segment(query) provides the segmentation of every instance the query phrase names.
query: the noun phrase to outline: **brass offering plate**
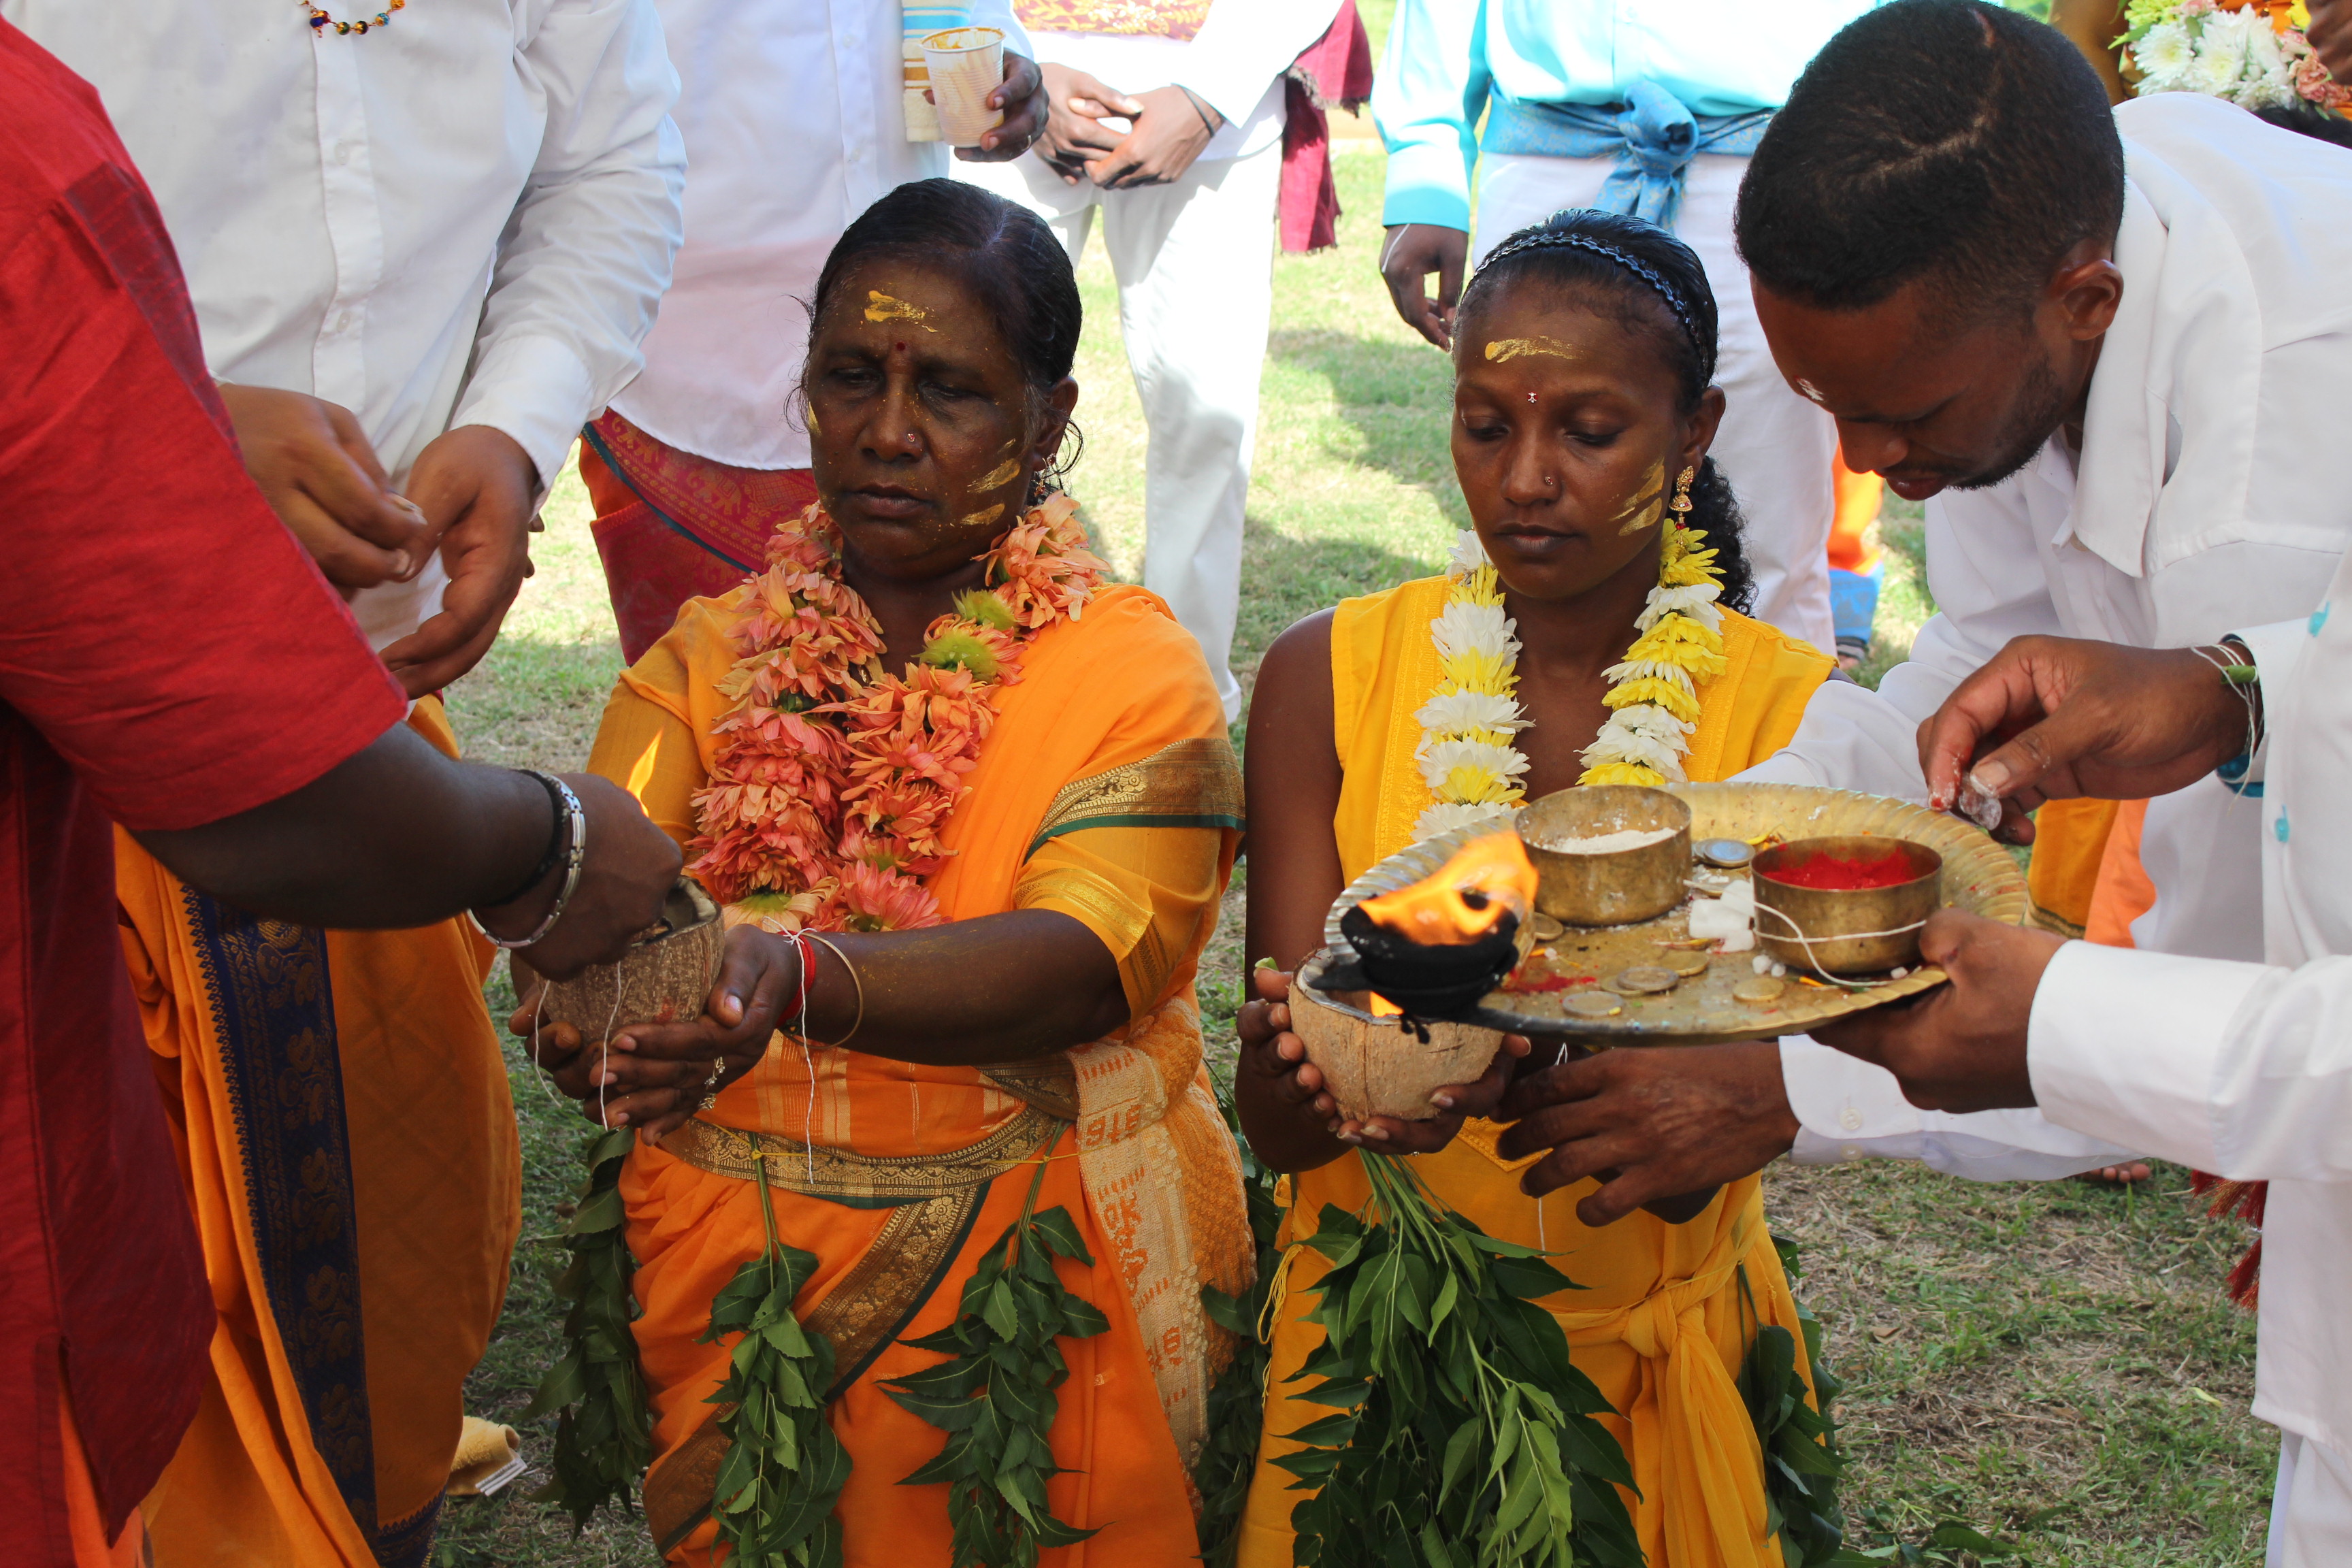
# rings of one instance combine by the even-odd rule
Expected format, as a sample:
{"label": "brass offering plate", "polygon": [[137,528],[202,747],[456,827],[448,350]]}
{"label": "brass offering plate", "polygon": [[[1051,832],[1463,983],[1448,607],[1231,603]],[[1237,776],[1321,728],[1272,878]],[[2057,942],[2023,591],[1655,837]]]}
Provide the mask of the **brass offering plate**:
{"label": "brass offering plate", "polygon": [[[1824,984],[1792,969],[1774,985],[1760,984],[1753,961],[1761,949],[1716,955],[1689,939],[1686,905],[1646,922],[1610,928],[1567,928],[1536,946],[1507,987],[1488,994],[1468,1022],[1532,1035],[1573,1037],[1586,1046],[1707,1044],[1806,1033],[1819,1025],[1942,984],[1944,972],[1926,965],[1902,976],[1854,976],[1858,988]],[[1966,820],[1891,798],[1798,785],[1721,783],[1664,785],[1693,809],[1692,839],[1772,840],[1841,835],[1888,837],[1923,844],[1943,856],[1942,905],[2021,924],[2029,909],[2025,878],[2005,848]],[[1370,868],[1347,889],[1327,919],[1325,940],[1338,959],[1354,956],[1339,928],[1340,917],[1359,901],[1426,878],[1466,841],[1496,830],[1490,822],[1455,829],[1402,850]]]}

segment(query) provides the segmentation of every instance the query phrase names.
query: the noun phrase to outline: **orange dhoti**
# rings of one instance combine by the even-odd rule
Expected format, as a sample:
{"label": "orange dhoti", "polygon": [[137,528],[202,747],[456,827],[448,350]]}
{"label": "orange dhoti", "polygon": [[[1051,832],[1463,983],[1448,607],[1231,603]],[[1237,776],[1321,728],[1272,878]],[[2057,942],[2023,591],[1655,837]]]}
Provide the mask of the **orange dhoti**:
{"label": "orange dhoti", "polygon": [[[852,1568],[944,1568],[952,1559],[945,1485],[898,1485],[941,1452],[947,1434],[896,1405],[880,1385],[941,1362],[903,1342],[949,1325],[980,1258],[1016,1218],[1042,1169],[1037,1209],[1066,1208],[1094,1261],[1057,1263],[1063,1284],[1108,1319],[1108,1332],[1057,1343],[1068,1363],[1048,1441],[1064,1472],[1046,1483],[1053,1515],[1095,1536],[1041,1554],[1042,1568],[1178,1568],[1199,1552],[1188,1464],[1204,1432],[1207,1388],[1229,1350],[1201,1308],[1201,1287],[1243,1288],[1252,1259],[1236,1157],[1202,1073],[1193,977],[1239,838],[1239,783],[1218,701],[1196,644],[1148,593],[1114,586],[1026,646],[1020,682],[997,689],[997,720],[943,836],[950,858],[928,886],[950,922],[1017,910],[1055,910],[1084,923],[1117,959],[1131,1022],[1092,1045],[995,1068],[930,1066],[778,1037],[761,1064],[659,1148],[637,1146],[620,1178],[641,1315],[634,1329],[655,1412],[655,1460],[643,1491],[649,1527],[674,1563],[713,1561],[712,1489],[727,1447],[709,1398],[726,1375],[731,1342],[703,1344],[714,1298],[765,1244],[755,1174],[767,1172],[782,1241],[821,1260],[794,1312],[835,1352],[828,1416],[854,1467],[837,1510]],[[682,842],[696,833],[692,798],[707,781],[741,600],[689,603],[670,633],[624,675],[601,727],[591,769],[625,784]]]}
{"label": "orange dhoti", "polygon": [[[125,835],[117,835],[118,880],[125,949],[173,1131],[217,1311],[208,1383],[195,1421],[146,1505],[157,1568],[389,1568],[425,1562],[463,1420],[462,1387],[497,1322],[520,1219],[519,1151],[503,1063],[480,993],[492,951],[460,920],[407,931],[327,932],[248,917],[189,890]],[[453,756],[457,748],[436,700],[415,708],[411,726]]]}

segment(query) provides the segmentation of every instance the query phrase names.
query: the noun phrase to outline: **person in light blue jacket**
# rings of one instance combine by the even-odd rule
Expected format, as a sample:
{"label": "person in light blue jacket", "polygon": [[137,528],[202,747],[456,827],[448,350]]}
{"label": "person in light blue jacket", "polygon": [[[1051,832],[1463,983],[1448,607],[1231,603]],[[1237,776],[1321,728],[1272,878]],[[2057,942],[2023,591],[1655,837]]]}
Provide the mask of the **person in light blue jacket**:
{"label": "person in light blue jacket", "polygon": [[[1400,0],[1376,81],[1373,109],[1389,153],[1381,268],[1401,316],[1436,346],[1450,349],[1453,314],[1468,261],[1504,237],[1564,208],[1591,206],[1636,215],[1671,228],[1701,257],[1721,309],[1721,384],[1729,405],[1713,451],[1748,518],[1759,617],[1825,650],[1834,646],[1825,548],[1834,513],[1832,422],[1785,385],[1752,312],[1748,279],[1732,240],[1733,203],[1750,153],[1802,68],[1836,30],[1877,3],[1874,0]],[[1472,247],[1474,176],[1479,247]],[[1440,276],[1436,298],[1425,293],[1430,273]]]}

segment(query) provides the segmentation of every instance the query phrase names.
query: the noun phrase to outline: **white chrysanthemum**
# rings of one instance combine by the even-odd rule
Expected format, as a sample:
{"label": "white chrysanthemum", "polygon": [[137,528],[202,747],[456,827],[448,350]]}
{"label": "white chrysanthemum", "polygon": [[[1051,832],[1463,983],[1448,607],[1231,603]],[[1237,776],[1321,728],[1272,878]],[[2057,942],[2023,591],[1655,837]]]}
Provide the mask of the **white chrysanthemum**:
{"label": "white chrysanthemum", "polygon": [[1644,659],[1624,661],[1604,671],[1605,678],[1613,685],[1628,679],[1656,679],[1667,681],[1685,691],[1696,695],[1695,687],[1688,672],[1678,666],[1661,661]]}
{"label": "white chrysanthemum", "polygon": [[1423,841],[1455,828],[1507,816],[1518,807],[1514,804],[1439,802],[1424,809],[1417,820],[1412,830],[1415,842]]}
{"label": "white chrysanthemum", "polygon": [[1463,735],[1474,731],[1514,733],[1529,726],[1517,702],[1507,696],[1490,692],[1463,691],[1431,698],[1414,715],[1424,730],[1433,734]]}
{"label": "white chrysanthemum", "polygon": [[1430,624],[1430,633],[1441,659],[1450,659],[1473,650],[1497,659],[1515,661],[1520,650],[1514,624],[1500,606],[1450,600]]}
{"label": "white chrysanthemum", "polygon": [[2267,20],[2251,11],[2216,12],[2204,17],[2198,38],[2196,60],[2183,75],[2182,84],[2187,89],[2212,96],[2230,97],[2235,91],[2245,70],[2250,35],[2249,23],[2258,18],[2266,29]]}
{"label": "white chrysanthemum", "polygon": [[1616,711],[1609,722],[1662,744],[1682,750],[1686,737],[1697,727],[1682,720],[1662,706],[1652,704],[1635,704]]}
{"label": "white chrysanthemum", "polygon": [[2131,49],[2132,58],[2144,77],[2137,89],[2142,94],[2173,89],[2196,60],[2196,46],[2186,26],[2179,21],[2167,21],[2150,28]]}
{"label": "white chrysanthemum", "polygon": [[[1643,710],[1653,705],[1639,704],[1619,710],[1601,728],[1593,743],[1580,754],[1588,769],[1617,762],[1649,767],[1675,783],[1685,779],[1681,758],[1685,748],[1680,732],[1667,740],[1648,721]],[[1656,710],[1668,722],[1679,726],[1671,714]]]}
{"label": "white chrysanthemum", "polygon": [[1466,577],[1480,567],[1490,564],[1489,558],[1475,531],[1458,531],[1449,561],[1449,575],[1458,579]]}
{"label": "white chrysanthemum", "polygon": [[1432,789],[1443,795],[1447,778],[1458,768],[1481,769],[1506,783],[1526,773],[1528,759],[1513,747],[1473,740],[1432,738],[1424,741],[1415,756],[1423,777]]}
{"label": "white chrysanthemum", "polygon": [[1684,615],[1711,630],[1719,630],[1722,623],[1721,611],[1716,602],[1721,592],[1720,584],[1712,582],[1691,585],[1654,588],[1648,595],[1644,609],[1637,619],[1637,628],[1645,634],[1660,620],[1673,614]]}
{"label": "white chrysanthemum", "polygon": [[2252,26],[2247,31],[2246,68],[2234,100],[2241,106],[2249,110],[2291,106],[2298,96],[2294,88],[2292,69],[2274,30],[2269,25]]}

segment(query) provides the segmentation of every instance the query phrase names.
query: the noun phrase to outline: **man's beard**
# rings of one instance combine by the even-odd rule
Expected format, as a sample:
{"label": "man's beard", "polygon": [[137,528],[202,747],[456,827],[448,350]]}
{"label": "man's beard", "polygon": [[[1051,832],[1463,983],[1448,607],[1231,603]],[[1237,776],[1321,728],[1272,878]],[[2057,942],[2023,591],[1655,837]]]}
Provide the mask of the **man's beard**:
{"label": "man's beard", "polygon": [[2001,483],[2030,463],[2058,428],[2064,416],[2068,394],[2051,368],[2046,355],[2034,357],[2012,408],[2012,416],[2001,432],[2000,456],[1986,468],[1970,476],[1948,481],[1948,488],[1961,490],[1983,489]]}

